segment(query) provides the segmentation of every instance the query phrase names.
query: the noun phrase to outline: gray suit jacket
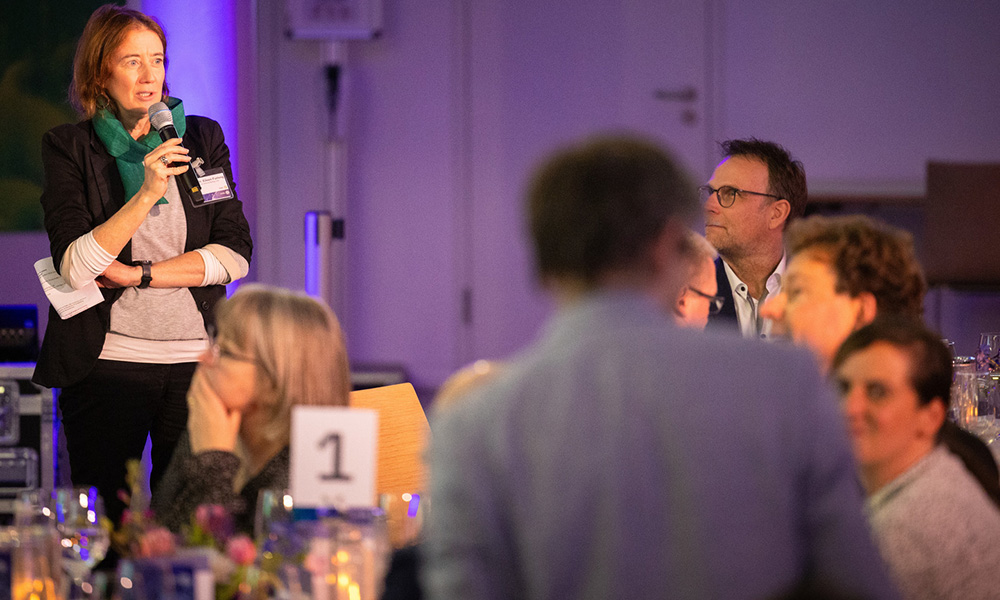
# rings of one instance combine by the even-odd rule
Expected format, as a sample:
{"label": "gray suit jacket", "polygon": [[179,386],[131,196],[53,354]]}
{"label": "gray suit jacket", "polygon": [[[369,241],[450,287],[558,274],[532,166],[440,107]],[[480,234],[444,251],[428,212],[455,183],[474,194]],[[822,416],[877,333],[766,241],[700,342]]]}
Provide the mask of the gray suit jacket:
{"label": "gray suit jacket", "polygon": [[847,597],[896,598],[862,515],[862,493],[836,402],[819,377],[812,358],[803,351],[726,336],[677,329],[650,301],[636,295],[601,293],[562,311],[550,322],[541,340],[511,364],[505,373],[444,410],[432,420],[434,437],[430,458],[432,509],[427,530],[425,583],[432,598],[582,598],[769,598],[812,584]]}

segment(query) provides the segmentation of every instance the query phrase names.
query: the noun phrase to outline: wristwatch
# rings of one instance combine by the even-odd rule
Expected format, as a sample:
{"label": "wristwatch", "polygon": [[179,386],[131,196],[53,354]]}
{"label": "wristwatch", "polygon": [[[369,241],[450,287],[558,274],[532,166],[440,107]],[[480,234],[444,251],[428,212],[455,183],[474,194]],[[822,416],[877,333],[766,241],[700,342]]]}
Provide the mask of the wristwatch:
{"label": "wristwatch", "polygon": [[151,261],[145,260],[143,261],[138,261],[138,263],[142,268],[142,274],[140,284],[138,285],[138,289],[145,289],[149,287],[152,280],[151,273]]}

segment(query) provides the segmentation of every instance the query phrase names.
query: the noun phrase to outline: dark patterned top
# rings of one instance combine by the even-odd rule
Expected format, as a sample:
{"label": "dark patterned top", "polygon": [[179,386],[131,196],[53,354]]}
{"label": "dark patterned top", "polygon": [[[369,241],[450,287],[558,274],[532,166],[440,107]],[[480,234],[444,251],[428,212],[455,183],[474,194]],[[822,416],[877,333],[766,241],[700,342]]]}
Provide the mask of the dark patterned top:
{"label": "dark patterned top", "polygon": [[284,489],[288,487],[289,460],[289,450],[287,446],[266,464],[264,468],[245,484],[238,494],[234,489],[234,481],[240,466],[240,458],[233,453],[222,451],[208,451],[193,455],[188,434],[185,430],[179,441],[170,465],[153,494],[151,505],[157,521],[175,532],[188,523],[198,506],[204,504],[217,504],[226,508],[233,517],[235,530],[252,535],[258,494],[263,489]]}

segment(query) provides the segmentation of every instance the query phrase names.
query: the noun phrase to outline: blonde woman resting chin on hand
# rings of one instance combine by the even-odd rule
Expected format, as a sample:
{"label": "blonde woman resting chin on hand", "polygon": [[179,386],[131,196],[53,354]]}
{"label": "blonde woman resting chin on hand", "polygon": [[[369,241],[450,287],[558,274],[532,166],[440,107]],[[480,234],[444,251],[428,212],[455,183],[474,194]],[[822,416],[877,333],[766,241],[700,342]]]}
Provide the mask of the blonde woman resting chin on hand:
{"label": "blonde woman resting chin on hand", "polygon": [[152,506],[158,520],[175,531],[188,522],[198,504],[220,504],[233,513],[238,530],[250,531],[258,493],[262,489],[287,487],[288,481],[291,408],[296,405],[346,405],[349,388],[348,362],[340,325],[330,309],[309,296],[277,288],[252,284],[243,286],[218,309],[218,330],[200,361],[187,396],[189,415],[187,429],[160,485],[154,491]]}

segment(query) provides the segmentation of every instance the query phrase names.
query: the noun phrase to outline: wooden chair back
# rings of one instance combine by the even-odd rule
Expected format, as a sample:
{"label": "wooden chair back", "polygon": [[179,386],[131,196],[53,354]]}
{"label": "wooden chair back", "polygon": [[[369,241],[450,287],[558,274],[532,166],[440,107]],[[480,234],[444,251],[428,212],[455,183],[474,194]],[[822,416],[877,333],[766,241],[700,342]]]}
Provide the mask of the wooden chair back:
{"label": "wooden chair back", "polygon": [[376,462],[376,497],[373,504],[377,504],[379,495],[424,491],[426,483],[426,467],[422,456],[430,433],[427,418],[411,383],[404,383],[368,389],[352,391],[349,396],[350,407],[372,409],[378,412],[378,448]]}

